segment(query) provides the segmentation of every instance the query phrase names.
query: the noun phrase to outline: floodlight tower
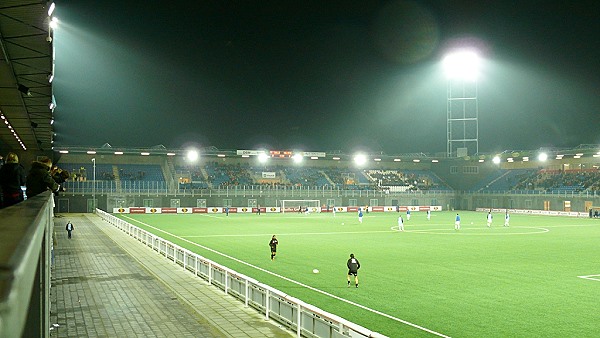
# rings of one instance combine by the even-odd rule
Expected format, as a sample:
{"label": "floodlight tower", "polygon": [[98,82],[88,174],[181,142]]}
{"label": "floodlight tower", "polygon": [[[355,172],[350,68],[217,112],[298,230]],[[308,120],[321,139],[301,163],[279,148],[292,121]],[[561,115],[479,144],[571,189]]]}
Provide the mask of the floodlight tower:
{"label": "floodlight tower", "polygon": [[475,52],[468,50],[460,50],[449,54],[443,59],[443,64],[447,77],[447,157],[461,157],[478,154],[478,93],[477,79],[480,62],[479,56]]}

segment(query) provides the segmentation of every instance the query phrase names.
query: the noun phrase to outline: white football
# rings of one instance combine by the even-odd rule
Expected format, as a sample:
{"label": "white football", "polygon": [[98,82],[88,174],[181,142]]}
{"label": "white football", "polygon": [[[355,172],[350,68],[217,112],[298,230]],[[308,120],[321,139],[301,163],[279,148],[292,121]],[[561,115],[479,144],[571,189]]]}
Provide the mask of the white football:
{"label": "white football", "polygon": [[344,225],[343,221],[341,224]]}
{"label": "white football", "polygon": [[319,270],[317,269],[313,269],[313,273],[318,274],[319,272]]}

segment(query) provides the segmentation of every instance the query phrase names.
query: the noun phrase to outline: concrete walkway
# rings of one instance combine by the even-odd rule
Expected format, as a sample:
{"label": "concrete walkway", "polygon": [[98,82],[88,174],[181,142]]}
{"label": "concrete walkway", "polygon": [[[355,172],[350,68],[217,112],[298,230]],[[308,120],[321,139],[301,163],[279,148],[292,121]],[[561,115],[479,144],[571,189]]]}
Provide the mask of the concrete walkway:
{"label": "concrete walkway", "polygon": [[[265,319],[262,315],[190,273],[92,214],[62,214],[55,217],[55,263],[53,269],[51,295],[51,337],[260,337],[294,337],[292,333]],[[71,221],[75,227],[72,239],[67,239],[66,222]]]}

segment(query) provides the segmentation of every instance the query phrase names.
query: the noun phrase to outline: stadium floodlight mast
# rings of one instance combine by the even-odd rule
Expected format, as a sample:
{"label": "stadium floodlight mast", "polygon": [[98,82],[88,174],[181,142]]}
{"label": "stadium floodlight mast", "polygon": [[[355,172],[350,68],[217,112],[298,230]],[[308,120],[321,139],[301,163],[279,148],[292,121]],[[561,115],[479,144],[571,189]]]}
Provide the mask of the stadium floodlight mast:
{"label": "stadium floodlight mast", "polygon": [[538,160],[543,162],[547,160],[548,156],[547,153],[543,152],[538,155]]}
{"label": "stadium floodlight mast", "polygon": [[443,60],[443,64],[446,75],[450,78],[457,78],[472,81],[476,81],[479,74],[480,63],[481,61],[477,53],[471,50],[460,50],[447,54]]}
{"label": "stadium floodlight mast", "polygon": [[481,59],[475,51],[466,49],[467,50],[456,50],[446,55],[442,62],[445,73],[447,77],[447,157],[464,157],[470,155],[477,155],[479,151],[478,146],[478,114],[477,81],[480,69]]}

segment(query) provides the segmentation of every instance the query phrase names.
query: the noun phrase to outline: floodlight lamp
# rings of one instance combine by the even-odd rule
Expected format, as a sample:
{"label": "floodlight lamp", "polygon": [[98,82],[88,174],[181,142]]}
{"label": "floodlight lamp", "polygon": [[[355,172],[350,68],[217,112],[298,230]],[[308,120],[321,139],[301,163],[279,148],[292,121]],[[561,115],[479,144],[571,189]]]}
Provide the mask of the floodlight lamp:
{"label": "floodlight lamp", "polygon": [[48,12],[48,16],[51,16],[53,12],[55,9],[55,4],[53,1],[50,5],[47,14]]}
{"label": "floodlight lamp", "polygon": [[443,60],[443,66],[447,76],[451,79],[458,79],[474,81],[477,79],[481,60],[476,52],[472,51],[466,50],[464,51],[457,51],[447,55]]}
{"label": "floodlight lamp", "polygon": [[499,156],[495,156],[492,161],[493,161],[494,164],[498,164],[502,161],[501,160]]}
{"label": "floodlight lamp", "polygon": [[187,159],[192,162],[194,162],[198,160],[199,156],[198,151],[193,149],[187,152]]}
{"label": "floodlight lamp", "polygon": [[548,157],[549,156],[545,153],[540,153],[538,156],[538,160],[544,162],[542,161],[546,161]]}
{"label": "floodlight lamp", "polygon": [[300,154],[294,154],[296,155],[292,155],[294,156],[292,157],[295,163],[301,163],[303,159],[303,156]]}
{"label": "floodlight lamp", "polygon": [[364,165],[365,164],[367,160],[365,155],[361,154],[357,154],[354,158],[355,163],[360,166]]}
{"label": "floodlight lamp", "polygon": [[58,27],[58,22],[59,22],[57,18],[55,17],[53,17],[49,24],[50,28],[55,29]]}
{"label": "floodlight lamp", "polygon": [[258,159],[260,163],[264,163],[268,160],[268,156],[267,154],[263,152],[258,155]]}

